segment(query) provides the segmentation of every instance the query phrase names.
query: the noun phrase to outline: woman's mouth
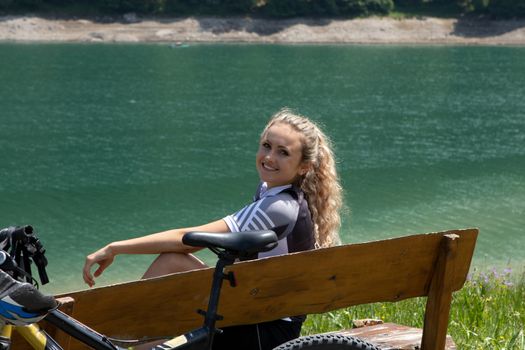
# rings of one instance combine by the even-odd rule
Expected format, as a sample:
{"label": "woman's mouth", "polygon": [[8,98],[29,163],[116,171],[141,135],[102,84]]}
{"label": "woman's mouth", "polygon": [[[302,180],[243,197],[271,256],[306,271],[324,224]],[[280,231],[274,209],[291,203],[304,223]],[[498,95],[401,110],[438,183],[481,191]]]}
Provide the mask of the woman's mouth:
{"label": "woman's mouth", "polygon": [[273,167],[269,165],[264,162],[262,164],[262,168],[268,171],[277,171],[278,169]]}

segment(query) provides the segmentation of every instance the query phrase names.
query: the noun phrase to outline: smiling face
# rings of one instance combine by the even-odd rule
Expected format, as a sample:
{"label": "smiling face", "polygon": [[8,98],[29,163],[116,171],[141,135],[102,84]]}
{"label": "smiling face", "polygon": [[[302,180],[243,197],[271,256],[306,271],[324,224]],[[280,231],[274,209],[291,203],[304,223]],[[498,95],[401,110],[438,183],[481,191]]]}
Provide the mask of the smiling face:
{"label": "smiling face", "polygon": [[308,164],[302,161],[302,144],[301,146],[302,135],[290,126],[283,123],[276,123],[268,128],[261,138],[258,151],[256,157],[256,166],[261,180],[267,183],[269,188],[290,184],[297,180],[299,176],[304,175],[308,169]]}

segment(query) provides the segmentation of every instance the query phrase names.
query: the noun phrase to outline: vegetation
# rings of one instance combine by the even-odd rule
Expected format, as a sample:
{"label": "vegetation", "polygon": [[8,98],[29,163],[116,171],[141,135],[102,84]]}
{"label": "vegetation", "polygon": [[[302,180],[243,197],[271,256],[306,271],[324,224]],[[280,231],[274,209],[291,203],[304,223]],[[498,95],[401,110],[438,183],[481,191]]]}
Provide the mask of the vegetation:
{"label": "vegetation", "polygon": [[[517,274],[512,274],[510,269],[506,269],[501,272],[494,270],[487,272],[476,272],[470,276],[464,287],[454,294],[448,332],[452,337],[459,349],[494,349],[517,350],[525,349],[525,273]],[[382,303],[363,305],[320,315],[309,316],[303,328],[305,334],[319,333],[350,328],[354,319],[379,318],[386,322],[391,322],[421,328],[423,324],[423,314],[426,298],[415,298],[396,303]]]}
{"label": "vegetation", "polygon": [[0,12],[17,13],[29,11],[52,14],[65,15],[119,15],[132,12],[142,15],[171,16],[206,15],[226,16],[237,15],[243,15],[273,18],[308,17],[361,17],[373,15],[392,15],[397,17],[420,16],[456,17],[467,14],[499,18],[525,17],[525,0],[76,0],[0,0]]}
{"label": "vegetation", "polygon": [[0,0],[0,9],[15,11],[33,10],[44,11],[80,11],[97,12],[101,14],[122,14],[128,12],[135,12],[141,14],[174,16],[195,15],[245,15],[260,16],[276,18],[306,16],[364,16],[374,14],[388,14],[394,7],[393,0],[81,0],[77,1],[71,0]]}
{"label": "vegetation", "polygon": [[525,0],[460,0],[459,2],[466,11],[498,18],[525,17]]}

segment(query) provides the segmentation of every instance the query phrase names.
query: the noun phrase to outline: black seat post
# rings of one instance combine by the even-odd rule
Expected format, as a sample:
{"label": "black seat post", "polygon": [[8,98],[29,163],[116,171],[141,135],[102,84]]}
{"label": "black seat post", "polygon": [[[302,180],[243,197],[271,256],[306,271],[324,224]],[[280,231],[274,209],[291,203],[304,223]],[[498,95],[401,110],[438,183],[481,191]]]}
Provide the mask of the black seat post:
{"label": "black seat post", "polygon": [[235,259],[245,257],[250,257],[260,252],[268,251],[276,247],[278,243],[277,235],[271,230],[263,231],[251,231],[222,233],[212,232],[188,232],[183,236],[182,241],[185,245],[197,247],[204,247],[208,248],[217,255],[219,259],[216,264],[210,294],[207,312],[199,310],[199,313],[205,315],[204,326],[199,330],[203,330],[207,335],[208,341],[206,348],[211,350],[213,340],[216,330],[215,325],[216,321],[222,318],[217,312],[222,284],[224,279],[229,280],[231,285],[235,287],[235,278],[232,272],[225,274],[224,271],[225,267],[234,263]]}
{"label": "black seat post", "polygon": [[212,284],[210,294],[207,310],[205,314],[204,327],[208,330],[209,334],[208,343],[206,347],[207,349],[211,349],[216,329],[215,326],[216,321],[222,319],[222,318],[217,312],[223,280],[227,278],[224,273],[224,269],[225,267],[234,263],[236,257],[233,257],[226,252],[222,252],[219,256],[219,260],[217,261],[213,276]]}

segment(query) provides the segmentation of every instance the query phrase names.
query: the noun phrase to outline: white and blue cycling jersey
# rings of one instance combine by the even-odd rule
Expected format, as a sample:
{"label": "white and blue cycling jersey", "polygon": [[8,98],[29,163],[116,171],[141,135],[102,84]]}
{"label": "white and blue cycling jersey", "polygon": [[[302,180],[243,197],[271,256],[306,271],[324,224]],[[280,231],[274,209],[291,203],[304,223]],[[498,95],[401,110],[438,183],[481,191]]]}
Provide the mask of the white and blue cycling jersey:
{"label": "white and blue cycling jersey", "polygon": [[279,239],[278,246],[271,251],[260,253],[252,258],[258,258],[278,255],[313,249],[314,247],[314,239],[313,226],[310,213],[307,202],[304,197],[304,193],[296,187],[291,185],[280,186],[268,189],[266,183],[261,183],[258,187],[253,203],[250,204],[233,214],[225,217],[224,220],[232,232],[240,232],[254,230],[273,230],[277,235]]}

